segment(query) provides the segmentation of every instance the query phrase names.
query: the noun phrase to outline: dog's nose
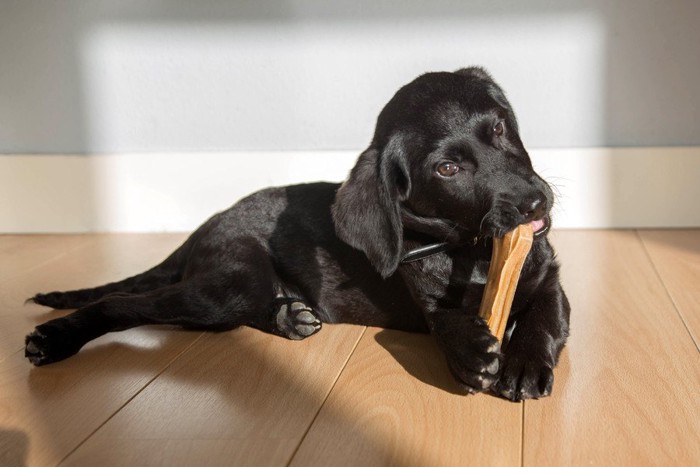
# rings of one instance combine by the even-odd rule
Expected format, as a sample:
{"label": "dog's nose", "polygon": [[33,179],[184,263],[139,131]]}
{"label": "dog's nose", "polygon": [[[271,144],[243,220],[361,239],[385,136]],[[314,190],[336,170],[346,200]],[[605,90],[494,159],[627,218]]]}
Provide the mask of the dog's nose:
{"label": "dog's nose", "polygon": [[525,217],[526,221],[542,218],[546,213],[546,205],[547,201],[545,196],[542,192],[538,192],[534,197],[528,198],[518,206],[518,211]]}

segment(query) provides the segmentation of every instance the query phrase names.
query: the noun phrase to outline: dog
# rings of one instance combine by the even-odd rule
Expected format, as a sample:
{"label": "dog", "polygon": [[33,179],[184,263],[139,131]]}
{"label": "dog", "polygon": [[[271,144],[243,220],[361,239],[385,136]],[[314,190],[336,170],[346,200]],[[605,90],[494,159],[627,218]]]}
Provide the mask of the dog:
{"label": "dog", "polygon": [[[76,353],[84,344],[104,334],[149,324],[175,324],[189,329],[223,331],[245,325],[292,340],[305,339],[320,331],[323,323],[348,323],[432,334],[443,352],[453,375],[468,393],[487,391],[514,401],[550,395],[554,368],[568,336],[570,307],[559,280],[559,266],[547,237],[554,198],[552,189],[534,170],[519,135],[516,117],[503,91],[483,68],[471,67],[452,72],[425,73],[400,89],[380,112],[372,140],[343,183],[315,183],[262,189],[208,220],[162,263],[139,275],[95,288],[35,295],[30,301],[58,309],[78,309],[71,314],[39,325],[26,338],[25,356],[36,366],[57,362]],[[531,223],[536,237],[521,274],[502,346],[478,314],[491,256],[493,239],[524,223]]]}

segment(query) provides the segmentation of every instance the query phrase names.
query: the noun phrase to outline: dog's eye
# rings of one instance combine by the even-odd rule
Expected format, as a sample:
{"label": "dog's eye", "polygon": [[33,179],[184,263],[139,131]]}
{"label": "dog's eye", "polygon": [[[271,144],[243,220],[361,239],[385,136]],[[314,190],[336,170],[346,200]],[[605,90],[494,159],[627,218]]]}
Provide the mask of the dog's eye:
{"label": "dog's eye", "polygon": [[499,137],[503,135],[505,129],[503,121],[498,121],[494,127],[493,128],[493,132],[495,136]]}
{"label": "dog's eye", "polygon": [[444,162],[437,166],[437,170],[438,174],[444,177],[450,177],[454,175],[459,172],[460,168],[456,163],[452,162]]}

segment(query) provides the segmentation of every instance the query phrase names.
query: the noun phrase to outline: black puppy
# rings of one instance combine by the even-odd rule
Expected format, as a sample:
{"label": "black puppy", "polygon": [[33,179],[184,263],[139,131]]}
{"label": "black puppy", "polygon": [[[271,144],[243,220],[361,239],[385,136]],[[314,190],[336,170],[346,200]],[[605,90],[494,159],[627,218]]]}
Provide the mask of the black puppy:
{"label": "black puppy", "polygon": [[[553,250],[546,238],[553,199],[551,188],[535,173],[518,134],[516,118],[502,90],[483,69],[469,68],[452,73],[427,73],[400,89],[379,115],[374,137],[343,184],[319,183],[264,189],[211,218],[163,263],[140,275],[96,288],[36,295],[32,301],[56,308],[79,308],[73,314],[41,324],[26,339],[26,357],[37,366],[73,356],[87,342],[103,334],[146,324],[176,324],[187,328],[223,331],[244,325],[292,339],[303,339],[321,330],[321,323],[347,323],[432,333],[444,352],[455,376],[471,393],[488,389],[511,400],[542,397],[551,393],[554,367],[568,334],[569,304],[560,284]],[[523,223],[532,223],[537,235],[522,272],[511,313],[507,337],[501,348],[477,314],[490,261],[492,240]]]}

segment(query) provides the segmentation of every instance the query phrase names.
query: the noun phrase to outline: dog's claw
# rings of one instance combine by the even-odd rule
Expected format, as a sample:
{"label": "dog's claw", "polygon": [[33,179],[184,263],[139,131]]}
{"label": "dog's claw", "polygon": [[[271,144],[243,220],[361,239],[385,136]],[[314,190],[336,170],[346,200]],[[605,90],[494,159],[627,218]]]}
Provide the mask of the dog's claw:
{"label": "dog's claw", "polygon": [[482,392],[493,386],[498,379],[502,355],[499,351],[500,347],[496,339],[491,333],[483,320],[479,319],[470,323],[461,323],[463,329],[459,332],[469,337],[464,341],[456,340],[447,345],[443,344],[450,369],[459,384],[470,393]]}
{"label": "dog's claw", "polygon": [[530,359],[519,356],[506,357],[503,368],[498,382],[492,388],[493,392],[507,399],[514,401],[519,401],[529,399],[536,399],[549,396],[552,392],[553,378],[552,366],[543,361],[536,359]]}

